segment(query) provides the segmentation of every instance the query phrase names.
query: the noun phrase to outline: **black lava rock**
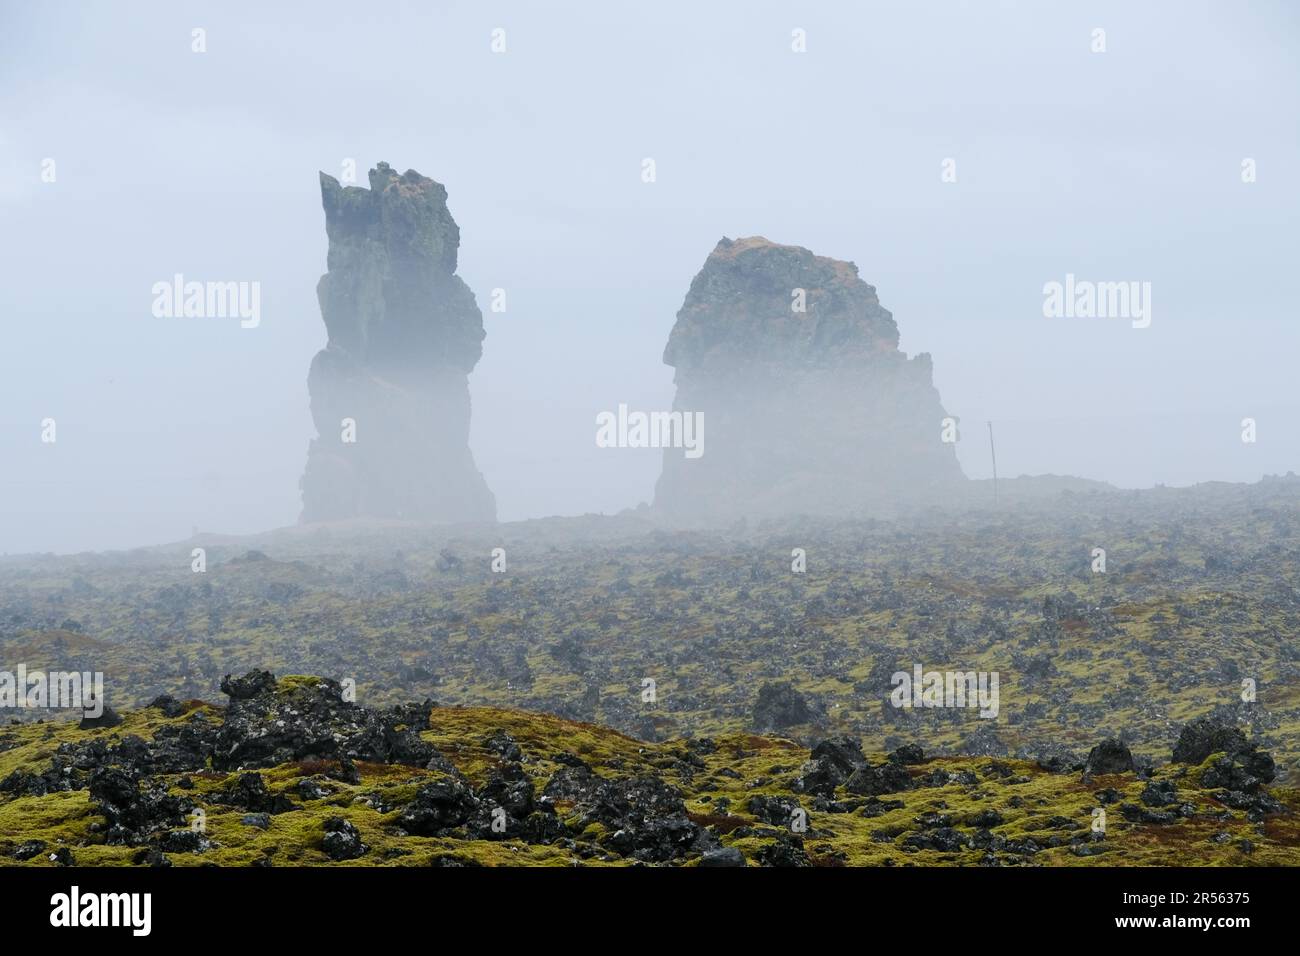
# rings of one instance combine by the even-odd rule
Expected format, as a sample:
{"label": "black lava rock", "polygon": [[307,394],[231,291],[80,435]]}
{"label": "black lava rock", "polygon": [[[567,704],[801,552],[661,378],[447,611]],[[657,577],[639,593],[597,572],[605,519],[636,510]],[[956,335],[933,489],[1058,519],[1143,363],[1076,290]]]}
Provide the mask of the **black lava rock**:
{"label": "black lava rock", "polygon": [[211,802],[228,805],[257,813],[263,813],[273,815],[296,810],[296,805],[283,795],[271,793],[267,788],[264,780],[260,774],[253,772],[240,774],[235,783],[210,797]]}
{"label": "black lava rock", "polygon": [[479,802],[471,787],[457,776],[447,776],[424,785],[419,788],[412,803],[407,806],[399,818],[398,825],[408,833],[424,836],[436,836],[465,824],[479,808]]}
{"label": "black lava rock", "polygon": [[47,845],[43,840],[39,840],[23,841],[13,852],[13,858],[20,861],[25,861],[40,855]]}
{"label": "black lava rock", "polygon": [[1231,755],[1247,749],[1249,745],[1243,731],[1239,728],[1211,717],[1203,717],[1186,723],[1182,729],[1172,755],[1173,762],[1199,765],[1214,753],[1223,752]]}
{"label": "black lava rock", "polygon": [[1133,756],[1129,748],[1116,738],[1108,738],[1092,748],[1088,755],[1085,765],[1085,773],[1092,775],[1104,775],[1134,772]]}
{"label": "black lava rock", "polygon": [[922,748],[915,744],[904,744],[886,756],[890,763],[900,765],[912,765],[924,763],[926,759]]}
{"label": "black lava rock", "polygon": [[743,867],[747,865],[744,857],[740,850],[734,847],[726,847],[706,852],[700,859],[699,866],[704,867]]}
{"label": "black lava rock", "polygon": [[156,697],[148,704],[148,708],[161,710],[166,717],[173,718],[183,715],[186,711],[186,706],[172,696],[165,694]]}
{"label": "black lava rock", "polygon": [[120,725],[124,719],[111,707],[104,705],[101,713],[97,716],[84,715],[79,722],[79,730],[101,728],[109,728]]}
{"label": "black lava rock", "polygon": [[325,832],[322,841],[322,850],[332,859],[338,861],[355,859],[365,854],[370,848],[361,841],[360,834],[352,823],[341,817],[331,817],[324,821],[323,827]]}
{"label": "black lava rock", "polygon": [[92,774],[88,786],[91,803],[108,822],[107,843],[112,844],[136,845],[145,841],[150,834],[182,824],[186,814],[195,805],[188,799],[169,795],[159,787],[142,788],[139,781],[123,770],[113,767],[101,767]]}
{"label": "black lava rock", "polygon": [[860,795],[871,796],[905,791],[912,788],[912,779],[909,773],[898,763],[887,763],[876,767],[864,766],[855,771],[845,783],[845,788],[848,792]]}
{"label": "black lava rock", "polygon": [[432,701],[381,711],[363,707],[344,699],[341,684],[323,677],[281,688],[268,671],[252,671],[238,679],[224,678],[222,688],[232,699],[216,741],[212,762],[215,769],[267,767],[298,760],[355,760],[425,767],[438,755],[436,749],[421,738],[419,731],[428,726],[428,716],[435,705]]}
{"label": "black lava rock", "polygon": [[776,683],[768,682],[760,687],[754,708],[752,721],[754,728],[761,732],[774,731],[809,722],[813,717],[804,696],[788,683]]}
{"label": "black lava rock", "polygon": [[601,844],[620,854],[648,862],[663,862],[686,855],[703,837],[701,829],[688,818],[680,791],[656,777],[646,775],[626,779],[602,781],[579,806],[584,826],[591,822],[601,822],[610,833]]}
{"label": "black lava rock", "polygon": [[811,865],[805,850],[802,837],[795,834],[781,833],[774,842],[759,849],[756,858],[761,866],[786,868],[797,867],[807,867]]}

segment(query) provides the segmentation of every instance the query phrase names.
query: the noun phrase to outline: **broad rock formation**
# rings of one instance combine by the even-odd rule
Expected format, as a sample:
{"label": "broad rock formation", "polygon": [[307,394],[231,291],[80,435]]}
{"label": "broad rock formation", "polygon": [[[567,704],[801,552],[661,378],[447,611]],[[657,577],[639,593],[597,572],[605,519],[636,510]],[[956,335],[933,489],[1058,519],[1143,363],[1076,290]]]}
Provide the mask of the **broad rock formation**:
{"label": "broad rock formation", "polygon": [[[485,330],[473,293],[456,274],[459,230],[448,209],[444,186],[411,170],[400,175],[382,161],[369,175],[370,188],[345,186],[322,172],[320,178],[328,239],[328,272],[318,281],[317,294],[329,341],[312,362],[308,379],[312,415],[319,436],[311,441],[301,488],[305,523],[363,516],[434,522],[495,521],[495,500],[476,466],[468,445],[471,410],[467,376],[480,359]],[[346,440],[344,419],[354,422],[353,441]]]}
{"label": "broad rock formation", "polygon": [[663,515],[691,520],[790,514],[838,515],[886,510],[907,502],[932,500],[964,480],[952,444],[941,441],[945,412],[933,383],[931,357],[924,352],[910,359],[899,350],[899,328],[852,263],[818,256],[806,249],[754,238],[721,239],[692,283],[667,343],[663,361],[676,369],[674,411],[703,413],[704,454],[690,459],[681,448],[665,448],[662,474],[656,487],[655,508]]}

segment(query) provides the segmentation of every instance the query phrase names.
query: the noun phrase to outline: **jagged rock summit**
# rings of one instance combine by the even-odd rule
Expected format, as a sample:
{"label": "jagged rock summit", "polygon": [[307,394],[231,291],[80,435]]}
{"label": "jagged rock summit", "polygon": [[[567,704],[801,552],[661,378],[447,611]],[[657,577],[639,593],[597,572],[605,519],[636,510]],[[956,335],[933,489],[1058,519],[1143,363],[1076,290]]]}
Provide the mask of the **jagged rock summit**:
{"label": "jagged rock summit", "polygon": [[663,472],[656,487],[655,506],[662,514],[694,520],[743,515],[852,514],[936,496],[964,479],[952,444],[941,441],[945,412],[932,381],[932,361],[926,352],[909,358],[899,350],[899,327],[852,263],[815,255],[807,249],[753,237],[720,240],[693,281],[666,345],[663,361],[676,369],[674,411],[702,413],[707,439],[703,455],[691,459],[678,448],[665,448]]}
{"label": "jagged rock summit", "polygon": [[485,330],[473,293],[455,273],[460,235],[446,204],[446,187],[412,170],[399,175],[383,161],[369,171],[369,189],[341,184],[322,172],[320,180],[329,243],[327,272],[318,282],[317,293],[329,344],[313,358],[308,380],[312,416],[320,437],[312,440],[301,484],[304,522],[336,520],[362,516],[433,522],[495,521],[495,500],[476,466],[468,444],[471,410],[467,376],[480,358]]}

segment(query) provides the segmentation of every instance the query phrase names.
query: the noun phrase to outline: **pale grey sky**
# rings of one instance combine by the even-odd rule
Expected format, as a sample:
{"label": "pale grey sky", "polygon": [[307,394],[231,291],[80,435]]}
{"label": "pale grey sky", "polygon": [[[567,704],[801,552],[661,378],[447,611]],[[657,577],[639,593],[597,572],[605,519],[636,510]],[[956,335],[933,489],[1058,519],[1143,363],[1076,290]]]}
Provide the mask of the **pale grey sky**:
{"label": "pale grey sky", "polygon": [[[414,4],[0,3],[0,531],[0,552],[121,548],[185,537],[192,529],[246,533],[295,522],[308,438],[307,366],[326,338],[313,293],[327,250],[316,170],[339,174],[344,159],[415,169],[444,183],[462,233],[461,274],[477,294],[487,327],[484,358],[471,378],[474,451],[505,519],[623,509],[651,497],[660,462],[656,451],[596,448],[594,415],[619,404],[667,409],[673,388],[661,351],[691,279],[719,237],[759,235],[855,262],[899,323],[906,352],[931,351],[943,402],[966,428],[958,453],[969,476],[989,474],[983,421],[997,422],[1000,473],[1071,473],[1135,487],[1300,471],[1295,270],[1300,171],[1300,13],[1288,3],[426,3]],[[179,272],[196,279],[260,281],[261,326],[242,330],[237,319],[156,319],[150,312],[152,284]],[[1043,317],[1042,285],[1065,277],[1152,282],[1152,324]],[[491,288],[507,288],[509,312],[486,310]],[[1241,418],[1258,419],[1258,443],[1239,441]],[[58,442],[42,445],[40,421],[55,418]],[[207,53],[191,53],[192,28],[206,29]],[[641,182],[642,158],[656,159],[658,182]],[[507,53],[490,52],[491,30],[505,29]],[[1257,161],[1258,182],[1241,183],[1244,157]],[[956,159],[958,182],[940,182],[944,158]],[[791,52],[792,29],[807,31],[807,53]],[[1094,28],[1106,30],[1106,53],[1090,52]],[[56,182],[41,182],[43,159],[55,160]]]}

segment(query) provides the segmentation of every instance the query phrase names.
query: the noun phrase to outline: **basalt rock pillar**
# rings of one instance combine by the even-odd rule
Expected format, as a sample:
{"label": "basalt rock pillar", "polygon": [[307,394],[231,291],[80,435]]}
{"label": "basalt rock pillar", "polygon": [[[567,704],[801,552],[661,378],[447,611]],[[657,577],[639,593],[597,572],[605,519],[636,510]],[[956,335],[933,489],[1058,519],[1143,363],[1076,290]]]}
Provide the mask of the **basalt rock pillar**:
{"label": "basalt rock pillar", "polygon": [[369,189],[344,185],[322,172],[320,179],[329,245],[327,272],[318,283],[317,294],[329,344],[313,358],[308,379],[312,416],[319,436],[310,442],[306,469],[301,481],[304,523],[365,516],[437,523],[495,520],[495,501],[475,463],[468,444],[471,408],[467,377],[481,356],[485,330],[473,293],[456,274],[460,230],[448,210],[445,186],[411,170],[399,175],[384,162],[369,172]]}
{"label": "basalt rock pillar", "polygon": [[940,499],[964,479],[952,444],[942,441],[946,416],[933,381],[930,355],[908,356],[900,351],[898,326],[853,264],[816,255],[808,250],[755,238],[720,240],[692,282],[665,349],[664,362],[675,368],[675,411],[704,415],[705,454],[692,460],[678,448],[666,448],[654,508],[666,516],[705,522],[734,517],[794,514],[849,515],[878,512],[911,502]]}

